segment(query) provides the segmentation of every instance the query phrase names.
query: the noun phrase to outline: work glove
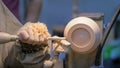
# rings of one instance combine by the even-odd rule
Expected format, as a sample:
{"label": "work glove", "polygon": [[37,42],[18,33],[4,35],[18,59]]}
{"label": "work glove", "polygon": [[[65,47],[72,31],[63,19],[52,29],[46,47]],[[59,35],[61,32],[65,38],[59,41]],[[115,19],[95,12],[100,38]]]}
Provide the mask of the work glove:
{"label": "work glove", "polygon": [[30,44],[35,45],[48,44],[49,43],[47,39],[49,36],[50,38],[50,33],[48,31],[47,26],[43,23],[38,22],[36,23],[28,22],[22,27],[21,27],[17,34],[22,42]]}

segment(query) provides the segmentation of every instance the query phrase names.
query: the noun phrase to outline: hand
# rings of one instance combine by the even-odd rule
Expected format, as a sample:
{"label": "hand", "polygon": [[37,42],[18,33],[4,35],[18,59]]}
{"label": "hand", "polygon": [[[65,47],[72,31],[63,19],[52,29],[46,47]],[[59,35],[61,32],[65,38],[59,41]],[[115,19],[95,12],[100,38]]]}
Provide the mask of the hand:
{"label": "hand", "polygon": [[48,42],[47,38],[51,36],[50,35],[46,26],[44,23],[39,23],[41,22],[34,23],[28,22],[22,27],[21,27],[17,34],[22,42],[34,45],[38,44],[36,45],[44,44],[48,44]]}

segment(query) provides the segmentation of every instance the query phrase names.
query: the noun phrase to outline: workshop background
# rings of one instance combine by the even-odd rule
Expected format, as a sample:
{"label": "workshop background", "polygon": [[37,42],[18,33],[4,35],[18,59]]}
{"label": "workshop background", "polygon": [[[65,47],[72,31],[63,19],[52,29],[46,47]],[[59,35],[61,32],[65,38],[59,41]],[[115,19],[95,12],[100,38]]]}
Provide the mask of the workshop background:
{"label": "workshop background", "polygon": [[[49,0],[43,0],[43,4],[41,13],[40,14],[39,21],[42,22],[46,23],[46,25],[47,25],[50,32],[52,33],[53,30],[55,26],[65,26],[73,17],[74,19],[74,11],[73,9],[74,5],[74,1],[76,0]],[[78,6],[78,17],[80,13],[103,13],[104,15],[104,20],[103,29],[105,29],[110,22],[115,12],[119,6],[120,4],[120,0],[77,0],[75,1],[79,1],[77,2]],[[119,21],[120,19],[118,19],[116,24],[113,29],[109,37],[109,39],[106,43],[104,48],[103,55],[105,68],[115,68],[119,67],[120,68],[120,44],[119,46],[120,42],[120,21]],[[20,6],[22,10],[20,11],[21,15],[21,21],[24,22],[24,13],[26,4],[25,3],[27,2],[22,2],[27,0],[20,0],[21,6]]]}

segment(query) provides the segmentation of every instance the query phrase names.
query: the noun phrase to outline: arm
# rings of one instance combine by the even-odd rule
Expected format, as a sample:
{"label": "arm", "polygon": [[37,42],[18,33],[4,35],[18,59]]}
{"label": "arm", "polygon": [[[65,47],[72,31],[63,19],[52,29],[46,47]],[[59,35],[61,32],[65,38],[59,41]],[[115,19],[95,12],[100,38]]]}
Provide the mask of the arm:
{"label": "arm", "polygon": [[38,20],[39,15],[42,7],[42,0],[29,0],[29,3],[28,4],[26,13],[25,18],[25,22],[29,22],[27,21],[33,22],[37,22]]}

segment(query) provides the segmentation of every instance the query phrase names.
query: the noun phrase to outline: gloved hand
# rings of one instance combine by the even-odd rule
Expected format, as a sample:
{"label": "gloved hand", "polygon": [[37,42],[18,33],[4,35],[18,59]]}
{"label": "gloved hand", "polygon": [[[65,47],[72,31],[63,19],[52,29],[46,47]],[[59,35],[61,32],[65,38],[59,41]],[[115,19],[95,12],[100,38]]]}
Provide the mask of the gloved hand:
{"label": "gloved hand", "polygon": [[21,27],[17,34],[22,42],[34,45],[38,44],[36,45],[47,44],[48,44],[48,42],[47,38],[51,36],[50,35],[48,31],[47,26],[43,23],[38,22],[36,23],[28,22],[22,27]]}

